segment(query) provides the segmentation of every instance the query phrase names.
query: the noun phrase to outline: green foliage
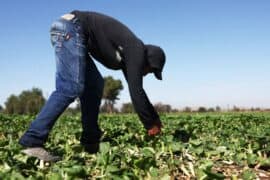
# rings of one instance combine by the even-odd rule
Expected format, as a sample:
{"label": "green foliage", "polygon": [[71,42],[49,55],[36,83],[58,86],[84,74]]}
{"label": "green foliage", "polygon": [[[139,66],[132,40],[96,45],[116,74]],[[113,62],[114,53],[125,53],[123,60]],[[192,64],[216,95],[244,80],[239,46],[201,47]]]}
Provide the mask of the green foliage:
{"label": "green foliage", "polygon": [[32,88],[32,90],[26,90],[21,92],[18,96],[12,95],[9,97],[8,97],[6,102],[5,103],[6,109],[5,107],[5,112],[9,114],[34,114],[38,113],[41,108],[45,102],[45,98],[44,98],[41,90],[37,88]]}
{"label": "green foliage", "polygon": [[[63,160],[56,163],[48,164],[31,157],[20,154],[21,147],[17,144],[18,140],[34,117],[27,115],[8,115],[0,114],[0,179],[38,179],[226,179],[258,179],[262,173],[267,174],[270,168],[270,114],[263,113],[241,114],[233,113],[229,114],[197,113],[192,115],[184,113],[179,115],[175,114],[165,114],[161,116],[164,126],[162,136],[152,138],[147,136],[143,127],[136,115],[101,115],[99,123],[104,133],[100,147],[100,151],[94,155],[86,154],[80,145],[81,125],[80,116],[62,116],[57,122],[49,137],[46,148],[58,155],[63,156]],[[269,175],[264,179],[270,179]]]}
{"label": "green foliage", "polygon": [[104,109],[108,112],[113,112],[113,107],[115,103],[115,101],[119,99],[118,96],[120,94],[120,90],[124,89],[123,88],[123,86],[121,80],[116,80],[111,76],[106,76],[108,77],[104,77],[105,85],[104,84],[103,98],[105,101],[104,105]]}

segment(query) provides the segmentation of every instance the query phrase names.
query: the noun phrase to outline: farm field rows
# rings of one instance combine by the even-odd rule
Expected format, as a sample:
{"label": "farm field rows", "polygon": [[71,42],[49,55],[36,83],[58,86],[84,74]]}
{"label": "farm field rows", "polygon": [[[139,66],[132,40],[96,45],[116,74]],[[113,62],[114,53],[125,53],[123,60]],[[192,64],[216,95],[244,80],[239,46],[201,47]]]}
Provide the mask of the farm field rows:
{"label": "farm field rows", "polygon": [[234,113],[168,114],[160,115],[164,126],[163,135],[153,138],[148,137],[137,116],[132,114],[126,115],[121,114],[109,115],[100,115],[100,125],[104,133],[100,147],[100,151],[94,155],[90,155],[84,152],[79,142],[81,131],[80,115],[60,117],[49,137],[46,148],[54,153],[63,157],[62,161],[50,164],[24,155],[20,153],[21,147],[18,143],[18,139],[28,127],[34,116],[22,115],[8,115],[0,114],[0,179],[115,179],[238,179],[270,179],[270,113]]}

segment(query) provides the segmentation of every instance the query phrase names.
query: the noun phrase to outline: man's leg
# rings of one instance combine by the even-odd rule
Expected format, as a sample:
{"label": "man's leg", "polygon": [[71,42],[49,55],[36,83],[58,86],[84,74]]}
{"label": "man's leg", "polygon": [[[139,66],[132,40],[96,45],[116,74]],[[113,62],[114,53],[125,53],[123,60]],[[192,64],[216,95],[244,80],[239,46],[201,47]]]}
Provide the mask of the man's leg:
{"label": "man's leg", "polygon": [[89,145],[88,151],[91,151],[91,147],[92,148],[92,152],[95,152],[95,144],[98,146],[99,141],[102,134],[98,124],[98,119],[99,109],[103,92],[104,84],[104,80],[103,78],[96,67],[92,59],[90,57],[89,59],[86,63],[85,80],[85,89],[81,97],[80,98],[82,117],[82,126],[83,130],[81,140],[81,142],[85,147],[87,151],[87,145]]}
{"label": "man's leg", "polygon": [[26,147],[42,147],[47,139],[48,135],[54,124],[57,119],[70,103],[74,101],[74,99],[82,94],[84,88],[84,84],[85,64],[87,53],[86,48],[81,37],[80,38],[79,26],[73,22],[61,19],[53,23],[51,31],[51,40],[55,50],[56,60],[56,90],[53,92],[37,117],[31,124],[29,128],[19,141],[20,144]]}

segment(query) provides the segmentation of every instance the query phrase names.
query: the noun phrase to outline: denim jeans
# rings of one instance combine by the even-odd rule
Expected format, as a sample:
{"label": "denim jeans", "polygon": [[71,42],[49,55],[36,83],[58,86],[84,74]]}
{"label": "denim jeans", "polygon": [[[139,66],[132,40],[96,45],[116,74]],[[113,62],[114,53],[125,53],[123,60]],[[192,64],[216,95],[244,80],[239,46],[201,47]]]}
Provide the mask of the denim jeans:
{"label": "denim jeans", "polygon": [[80,97],[82,129],[81,143],[85,145],[98,142],[101,135],[101,132],[98,125],[98,120],[99,108],[101,101],[104,85],[104,81],[88,53],[86,45],[86,39],[83,34],[82,29],[77,18],[75,18],[68,20],[62,18],[56,21],[52,24],[50,32],[51,34],[51,41],[55,51],[56,63],[56,88],[47,101],[36,118],[31,124],[29,128],[18,142],[25,147],[38,147],[43,146],[47,139],[50,131],[54,125],[57,119],[63,112],[76,98]]}

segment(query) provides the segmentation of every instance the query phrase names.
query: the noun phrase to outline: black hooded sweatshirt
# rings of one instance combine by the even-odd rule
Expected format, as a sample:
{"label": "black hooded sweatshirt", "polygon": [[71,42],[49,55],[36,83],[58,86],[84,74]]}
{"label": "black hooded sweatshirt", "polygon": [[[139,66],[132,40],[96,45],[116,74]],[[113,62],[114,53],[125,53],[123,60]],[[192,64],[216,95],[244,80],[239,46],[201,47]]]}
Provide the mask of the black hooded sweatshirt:
{"label": "black hooded sweatshirt", "polygon": [[[80,11],[72,11],[71,13],[75,15],[79,19],[86,38],[89,52],[94,58],[108,68],[118,70],[122,70],[125,76],[126,81],[127,81],[131,98],[134,108],[143,124],[146,129],[150,129],[154,122],[159,120],[159,116],[150,102],[143,88],[143,72],[146,61],[146,49],[144,43],[127,27],[116,19],[96,12]],[[116,53],[119,51],[121,59]]]}

